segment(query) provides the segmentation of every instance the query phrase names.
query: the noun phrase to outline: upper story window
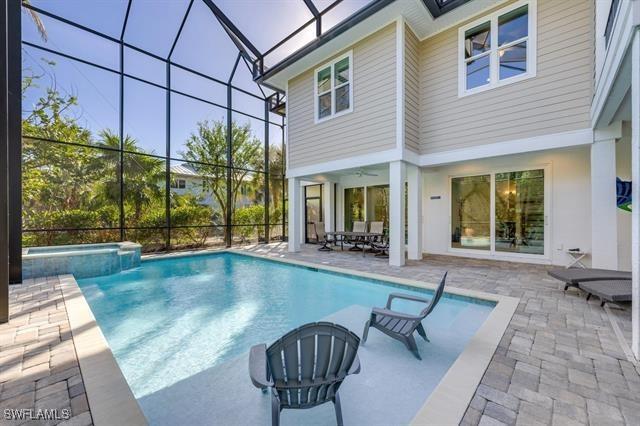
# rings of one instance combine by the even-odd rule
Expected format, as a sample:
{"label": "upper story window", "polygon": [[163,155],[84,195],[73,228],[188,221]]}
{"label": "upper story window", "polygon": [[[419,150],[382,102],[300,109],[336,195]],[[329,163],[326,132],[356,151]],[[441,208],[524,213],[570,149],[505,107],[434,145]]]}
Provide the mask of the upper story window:
{"label": "upper story window", "polygon": [[459,96],[463,96],[486,90],[535,76],[536,70],[536,4],[535,0],[520,1],[462,27],[459,30]]}
{"label": "upper story window", "polygon": [[315,123],[321,122],[337,116],[345,114],[352,111],[352,100],[353,94],[352,81],[353,77],[352,64],[352,51],[339,57],[315,70],[314,83]]}

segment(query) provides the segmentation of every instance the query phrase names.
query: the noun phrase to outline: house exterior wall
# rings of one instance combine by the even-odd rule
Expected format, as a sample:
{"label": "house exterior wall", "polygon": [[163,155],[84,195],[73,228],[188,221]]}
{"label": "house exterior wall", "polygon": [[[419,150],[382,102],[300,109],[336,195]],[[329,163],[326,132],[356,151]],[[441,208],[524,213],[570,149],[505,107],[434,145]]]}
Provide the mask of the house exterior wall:
{"label": "house exterior wall", "polygon": [[[535,77],[463,97],[458,97],[458,28],[493,11],[473,17],[457,26],[422,41],[419,46],[420,98],[420,153],[425,154],[581,129],[590,128],[590,109],[593,92],[594,62],[594,2],[590,0],[574,0],[567,2],[552,0],[537,0],[537,72]],[[509,3],[494,8],[500,9]]]}
{"label": "house exterior wall", "polygon": [[419,77],[419,61],[418,54],[419,40],[409,27],[405,25],[405,49],[404,78],[405,87],[404,90],[405,115],[404,119],[405,127],[405,148],[418,153],[420,149],[419,135],[420,125],[419,108],[420,102]]}
{"label": "house exterior wall", "polygon": [[[452,254],[461,253],[449,249],[451,233],[450,228],[450,177],[462,175],[474,175],[505,170],[540,168],[546,166],[549,173],[548,191],[545,195],[545,202],[549,203],[549,214],[545,228],[549,241],[547,258],[539,258],[539,262],[565,266],[570,259],[565,250],[578,247],[589,252],[591,251],[591,219],[590,180],[590,151],[588,145],[569,149],[545,151],[535,153],[521,154],[477,160],[462,163],[423,170],[423,214],[424,218],[423,235],[423,245],[425,253],[438,254]],[[492,258],[497,259],[536,262],[534,258],[514,258],[504,254],[497,254]],[[489,257],[478,250],[477,257]],[[466,252],[463,256],[475,256]],[[591,260],[587,258],[586,265]],[[442,198],[431,199],[438,196]]]}
{"label": "house exterior wall", "polygon": [[396,23],[392,23],[333,56],[353,50],[353,112],[318,123],[314,119],[314,70],[321,66],[324,62],[288,81],[288,168],[292,168],[381,151],[396,148]]}

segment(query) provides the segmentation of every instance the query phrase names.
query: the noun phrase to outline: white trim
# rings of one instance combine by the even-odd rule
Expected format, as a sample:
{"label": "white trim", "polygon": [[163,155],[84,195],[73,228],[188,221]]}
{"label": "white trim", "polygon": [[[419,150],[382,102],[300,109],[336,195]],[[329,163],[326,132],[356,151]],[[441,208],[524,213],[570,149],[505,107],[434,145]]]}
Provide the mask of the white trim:
{"label": "white trim", "polygon": [[[314,69],[314,100],[314,119],[315,125],[329,120],[353,112],[353,88],[354,84],[353,77],[353,51],[351,50]],[[349,108],[340,112],[336,112],[336,91],[337,89],[335,85],[335,65],[345,58],[349,59],[349,82],[338,86],[341,87],[348,83],[349,86]],[[319,110],[318,103],[318,98],[321,94],[319,94],[317,81],[318,73],[326,68],[330,68],[330,89],[322,94],[329,93],[331,94],[331,114],[325,117],[321,118],[318,117]]]}
{"label": "white trim", "polygon": [[401,151],[404,147],[405,129],[405,80],[404,76],[405,60],[405,47],[404,17],[400,16],[396,21],[396,145],[397,149]]}
{"label": "white trim", "polygon": [[387,163],[391,161],[401,160],[401,153],[395,147],[394,149],[371,153],[358,156],[345,158],[293,168],[287,171],[287,178],[298,177],[320,173],[324,173],[378,164]]}
{"label": "white trim", "polygon": [[[458,28],[458,98],[482,92],[531,78],[536,77],[537,37],[537,0],[521,0],[481,17],[463,26]],[[491,46],[488,52],[475,57],[490,56],[490,80],[489,84],[466,90],[466,61],[464,54],[465,31],[487,22],[490,22]],[[498,46],[498,17],[524,6],[528,6],[528,36],[502,46]],[[499,61],[498,52],[503,48],[518,44],[527,41],[526,73],[504,79],[499,79]]]}
{"label": "white trim", "polygon": [[420,156],[420,166],[434,166],[470,160],[493,157],[515,154],[570,147],[589,144],[593,143],[593,130],[590,128],[578,130],[527,138],[501,142],[428,154],[424,154]]}
{"label": "white trim", "polygon": [[[596,81],[590,110],[592,123],[594,128],[598,125],[604,111],[607,102],[610,96],[616,80],[620,73],[627,52],[627,48],[631,45],[635,31],[633,10],[634,6],[640,9],[640,5],[637,1],[633,2],[622,1],[619,7],[618,15],[613,28],[609,45],[605,47],[605,57]],[[602,123],[606,126],[610,123]]]}
{"label": "white trim", "polygon": [[284,130],[285,134],[285,175],[289,174],[287,173],[290,166],[289,155],[289,127],[288,123],[289,113],[289,83],[287,80],[285,88],[285,126]]}
{"label": "white trim", "polygon": [[[447,254],[466,256],[496,260],[535,261],[546,264],[551,264],[552,260],[551,246],[552,236],[551,212],[552,190],[552,168],[550,163],[536,165],[493,168],[478,172],[453,174],[448,177],[448,199],[452,201],[452,179],[459,177],[484,176],[490,175],[490,198],[489,202],[490,222],[490,246],[488,250],[457,248],[453,247],[450,236],[448,239]],[[496,226],[495,207],[496,203],[495,196],[495,178],[497,173],[503,173],[530,170],[544,170],[544,207],[544,231],[543,254],[509,252],[497,251],[495,247],[495,234]],[[449,202],[448,211],[449,235],[451,235],[452,217],[452,203]]]}

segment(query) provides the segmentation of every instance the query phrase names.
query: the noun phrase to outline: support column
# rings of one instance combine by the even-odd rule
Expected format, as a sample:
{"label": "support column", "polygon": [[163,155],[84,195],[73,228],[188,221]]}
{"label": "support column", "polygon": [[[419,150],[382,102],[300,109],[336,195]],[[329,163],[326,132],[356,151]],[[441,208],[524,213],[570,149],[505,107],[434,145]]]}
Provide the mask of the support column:
{"label": "support column", "polygon": [[632,70],[631,74],[632,82],[632,94],[631,98],[632,108],[632,219],[632,342],[632,350],[636,358],[640,358],[640,201],[640,80],[640,31],[636,30],[633,38],[632,47]]}
{"label": "support column", "polygon": [[334,231],[336,229],[334,210],[335,212],[335,184],[332,182],[325,182],[323,185],[323,215],[325,226],[325,231],[328,232]]}
{"label": "support column", "polygon": [[594,142],[591,146],[591,247],[592,264],[593,268],[618,269],[618,243],[616,195],[616,137],[621,137],[621,123],[617,123],[607,129],[594,132]]}
{"label": "support column", "polygon": [[302,201],[301,196],[301,189],[300,180],[297,178],[288,178],[288,185],[288,252],[298,252],[300,248],[301,235],[302,217],[301,205]]}
{"label": "support column", "polygon": [[408,258],[414,260],[422,260],[422,227],[423,223],[422,214],[422,176],[420,168],[414,165],[407,165],[406,170],[408,189],[407,215],[408,219]]}
{"label": "support column", "polygon": [[394,161],[389,163],[389,241],[390,245],[389,250],[389,264],[393,266],[403,266],[405,263],[405,184],[406,176],[405,163],[402,161]]}

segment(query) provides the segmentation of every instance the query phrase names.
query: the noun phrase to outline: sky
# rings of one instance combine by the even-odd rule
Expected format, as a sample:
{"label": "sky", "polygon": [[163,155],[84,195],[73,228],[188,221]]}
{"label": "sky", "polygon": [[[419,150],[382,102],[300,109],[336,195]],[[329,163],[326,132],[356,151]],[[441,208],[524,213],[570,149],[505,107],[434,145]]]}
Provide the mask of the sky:
{"label": "sky", "polygon": [[[104,128],[118,132],[119,100],[119,75],[23,45],[23,73],[43,76],[39,80],[39,88],[33,89],[23,101],[23,110],[29,110],[45,88],[53,84],[60,92],[77,96],[79,105],[71,112],[81,124],[96,133]],[[172,56],[172,61],[224,81],[228,79],[239,52],[202,0],[195,0]],[[216,4],[260,51],[264,52],[313,17],[301,0],[213,0]],[[124,41],[162,57],[167,57],[190,0],[133,0]],[[164,155],[166,134],[166,93],[163,89],[131,79],[125,79],[124,103],[125,133],[133,136],[146,151]],[[31,17],[23,12],[23,40],[72,55],[114,70],[119,70],[119,45],[42,15],[47,34],[47,42],[41,38]],[[120,38],[127,0],[30,0],[33,5],[116,38]],[[184,142],[196,128],[196,123],[203,120],[226,120],[226,110],[172,92],[171,97],[171,157],[179,157]],[[222,105],[226,105],[226,87],[175,67],[171,71],[172,88]],[[165,63],[131,49],[125,49],[125,72],[163,86],[167,80]],[[323,17],[324,32],[372,0],[345,0]],[[277,62],[313,39],[315,27],[311,24],[308,29],[266,57],[267,65]],[[233,91],[233,108],[260,117],[264,116],[264,103],[239,91]],[[259,88],[253,83],[249,69],[241,63],[232,84],[249,92],[261,95]],[[242,124],[250,123],[255,136],[264,141],[264,122],[239,114],[233,114],[233,119]],[[270,125],[270,143],[277,143],[283,138],[279,126]],[[326,8],[334,0],[313,0],[319,10]],[[282,123],[278,116],[272,115],[271,122]]]}

